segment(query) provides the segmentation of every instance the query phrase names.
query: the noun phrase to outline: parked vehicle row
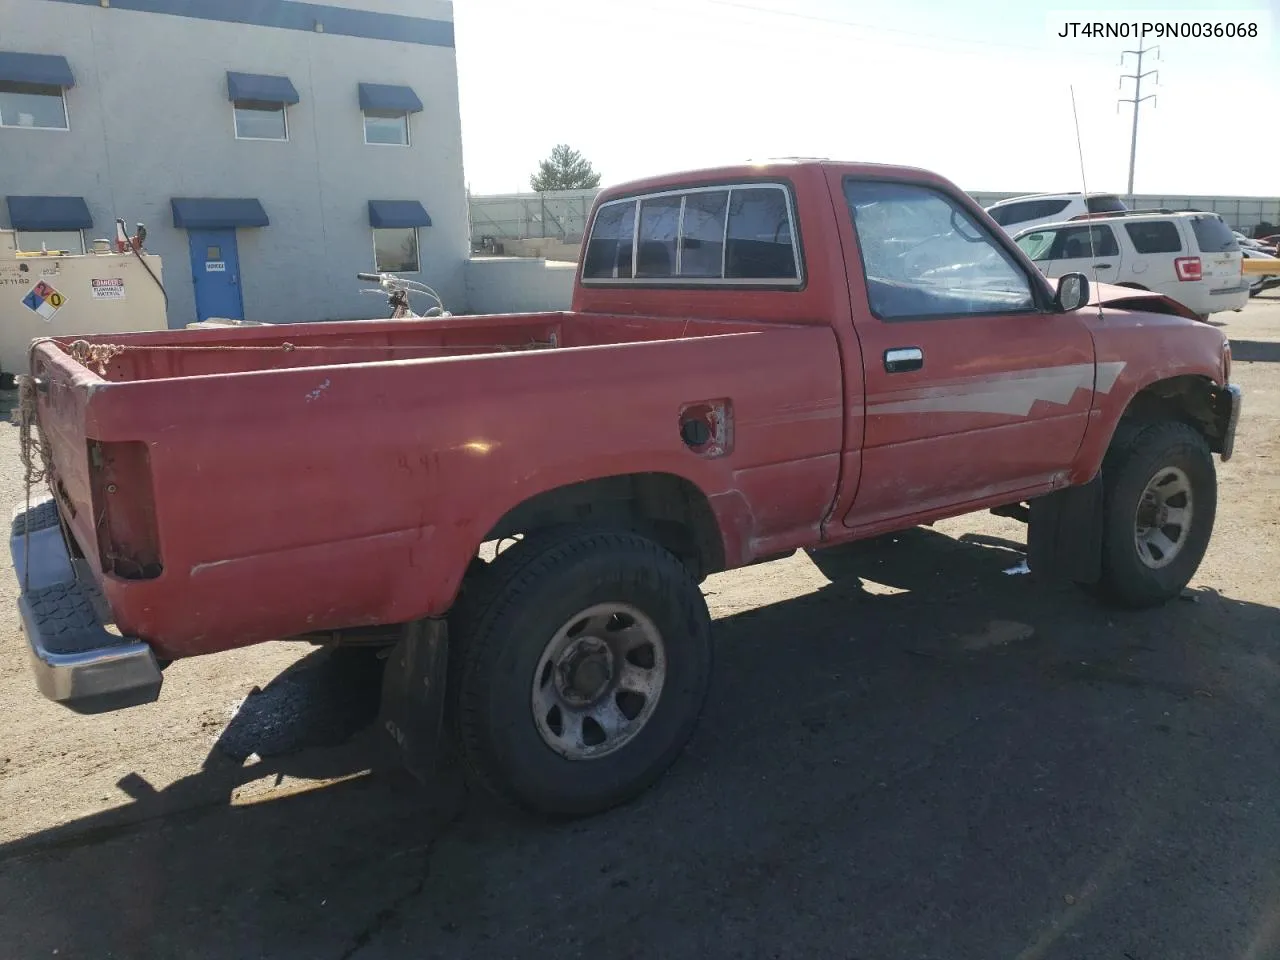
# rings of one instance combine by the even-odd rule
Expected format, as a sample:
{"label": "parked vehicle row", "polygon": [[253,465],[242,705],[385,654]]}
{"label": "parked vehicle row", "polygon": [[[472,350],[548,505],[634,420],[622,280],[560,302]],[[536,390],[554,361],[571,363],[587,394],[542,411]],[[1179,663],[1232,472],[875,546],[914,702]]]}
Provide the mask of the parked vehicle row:
{"label": "parked vehicle row", "polygon": [[1254,250],[1266,255],[1273,256],[1277,256],[1277,247],[1275,242],[1268,242],[1264,240],[1250,238],[1238,231],[1233,231],[1233,234],[1239,246],[1243,249],[1249,249]]}
{"label": "parked vehicle row", "polygon": [[1014,241],[1047,277],[1054,278],[1075,272],[1083,273],[1095,281],[1159,293],[1179,302],[1202,318],[1221,311],[1241,309],[1250,299],[1250,284],[1241,271],[1243,254],[1229,227],[1218,215],[1210,213],[1141,214],[1130,211],[1123,216],[1050,224],[1017,233]]}
{"label": "parked vehicle row", "polygon": [[[1250,296],[1254,297],[1266,290],[1280,286],[1280,259],[1273,255],[1265,253],[1255,249],[1242,247],[1241,251],[1244,258],[1251,260],[1265,260],[1274,261],[1277,270],[1274,274],[1251,275],[1250,286]],[[1252,279],[1255,275],[1257,279]]]}

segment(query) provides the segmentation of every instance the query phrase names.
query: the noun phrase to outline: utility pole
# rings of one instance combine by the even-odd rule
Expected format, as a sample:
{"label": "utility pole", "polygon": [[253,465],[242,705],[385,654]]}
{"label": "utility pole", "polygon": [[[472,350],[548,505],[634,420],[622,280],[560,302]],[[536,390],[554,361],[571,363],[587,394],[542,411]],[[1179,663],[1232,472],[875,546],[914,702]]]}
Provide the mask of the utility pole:
{"label": "utility pole", "polygon": [[1140,39],[1138,51],[1122,51],[1121,67],[1124,65],[1124,56],[1135,55],[1137,59],[1136,73],[1132,75],[1121,75],[1119,87],[1123,88],[1123,79],[1133,79],[1135,83],[1134,98],[1120,99],[1118,103],[1131,103],[1133,107],[1133,114],[1128,183],[1128,198],[1131,205],[1134,201],[1134,175],[1140,104],[1147,99],[1156,99],[1156,94],[1148,94],[1145,98],[1141,94],[1142,79],[1155,73],[1158,83],[1158,70],[1143,72],[1142,67],[1144,56],[1153,52],[1158,54],[1159,47],[1144,48],[1142,39]]}

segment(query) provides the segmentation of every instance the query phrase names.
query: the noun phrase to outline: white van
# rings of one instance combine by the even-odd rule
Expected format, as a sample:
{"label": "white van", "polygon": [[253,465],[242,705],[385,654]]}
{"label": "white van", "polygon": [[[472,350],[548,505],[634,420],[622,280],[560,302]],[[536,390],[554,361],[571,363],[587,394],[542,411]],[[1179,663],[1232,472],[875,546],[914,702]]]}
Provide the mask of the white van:
{"label": "white van", "polygon": [[1077,271],[1097,282],[1148,290],[1169,296],[1204,318],[1213,313],[1242,309],[1249,300],[1250,284],[1242,271],[1243,256],[1229,226],[1217,214],[1201,212],[1118,214],[1046,225],[1019,232],[1013,239],[1049,279]]}

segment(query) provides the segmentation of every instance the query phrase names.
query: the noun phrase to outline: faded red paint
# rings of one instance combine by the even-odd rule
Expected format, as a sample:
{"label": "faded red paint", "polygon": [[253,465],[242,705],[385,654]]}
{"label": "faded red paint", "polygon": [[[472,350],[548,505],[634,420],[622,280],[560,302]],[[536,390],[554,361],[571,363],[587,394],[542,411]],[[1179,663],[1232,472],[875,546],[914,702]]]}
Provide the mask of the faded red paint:
{"label": "faded red paint", "polygon": [[[48,386],[39,404],[72,532],[97,571],[121,632],[143,637],[164,657],[193,655],[305,632],[402,621],[447,611],[478,545],[504,514],[532,496],[587,479],[643,472],[679,476],[704,492],[718,523],[729,568],[819,542],[851,539],[1033,495],[1091,476],[1128,398],[1151,380],[1188,372],[1221,380],[1221,332],[1186,319],[1105,307],[1072,313],[883,324],[869,313],[854,231],[839,187],[843,175],[870,173],[937,185],[1000,234],[983,212],[946,180],[918,170],[805,162],[703,171],[632,184],[601,195],[759,177],[788,181],[794,190],[807,282],[800,291],[576,287],[572,311],[518,316],[232,328],[90,338],[133,347],[110,363],[104,376],[86,371],[51,343],[37,348],[35,371]],[[141,556],[154,547],[164,566],[155,579],[129,580],[100,571],[98,522],[108,497],[118,498],[112,537]],[[1085,369],[1080,388],[1012,413],[978,399],[1000,377],[1033,391],[1049,368]],[[109,481],[89,463],[86,440],[133,445]],[[927,358],[919,372],[886,375],[880,357],[895,346],[919,346]],[[708,445],[691,451],[680,434],[681,418],[692,409],[712,431]],[[1108,393],[1095,392],[1092,368],[1112,361],[1126,364]],[[148,351],[149,346],[270,347],[259,351]],[[1048,288],[1040,273],[1013,248],[1032,280]]]}

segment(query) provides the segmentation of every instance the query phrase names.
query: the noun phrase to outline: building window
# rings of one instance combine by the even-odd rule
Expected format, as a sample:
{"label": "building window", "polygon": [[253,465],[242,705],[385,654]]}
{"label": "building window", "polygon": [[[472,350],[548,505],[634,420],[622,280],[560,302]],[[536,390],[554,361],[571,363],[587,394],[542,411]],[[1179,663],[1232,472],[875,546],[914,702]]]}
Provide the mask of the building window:
{"label": "building window", "polygon": [[20,252],[29,253],[41,253],[42,249],[49,252],[60,251],[72,254],[85,254],[83,232],[79,230],[61,231],[26,231],[18,230],[16,234],[17,247]]}
{"label": "building window", "polygon": [[420,269],[418,242],[418,229],[414,227],[373,228],[376,271],[382,273],[417,273]]}
{"label": "building window", "polygon": [[283,103],[243,100],[233,101],[235,124],[236,139],[288,141],[288,134],[286,108]]}
{"label": "building window", "polygon": [[409,113],[399,111],[367,109],[363,111],[365,144],[386,145],[410,145],[409,132]]}
{"label": "building window", "polygon": [[7,81],[0,81],[0,126],[38,129],[69,130],[63,88],[56,85]]}

